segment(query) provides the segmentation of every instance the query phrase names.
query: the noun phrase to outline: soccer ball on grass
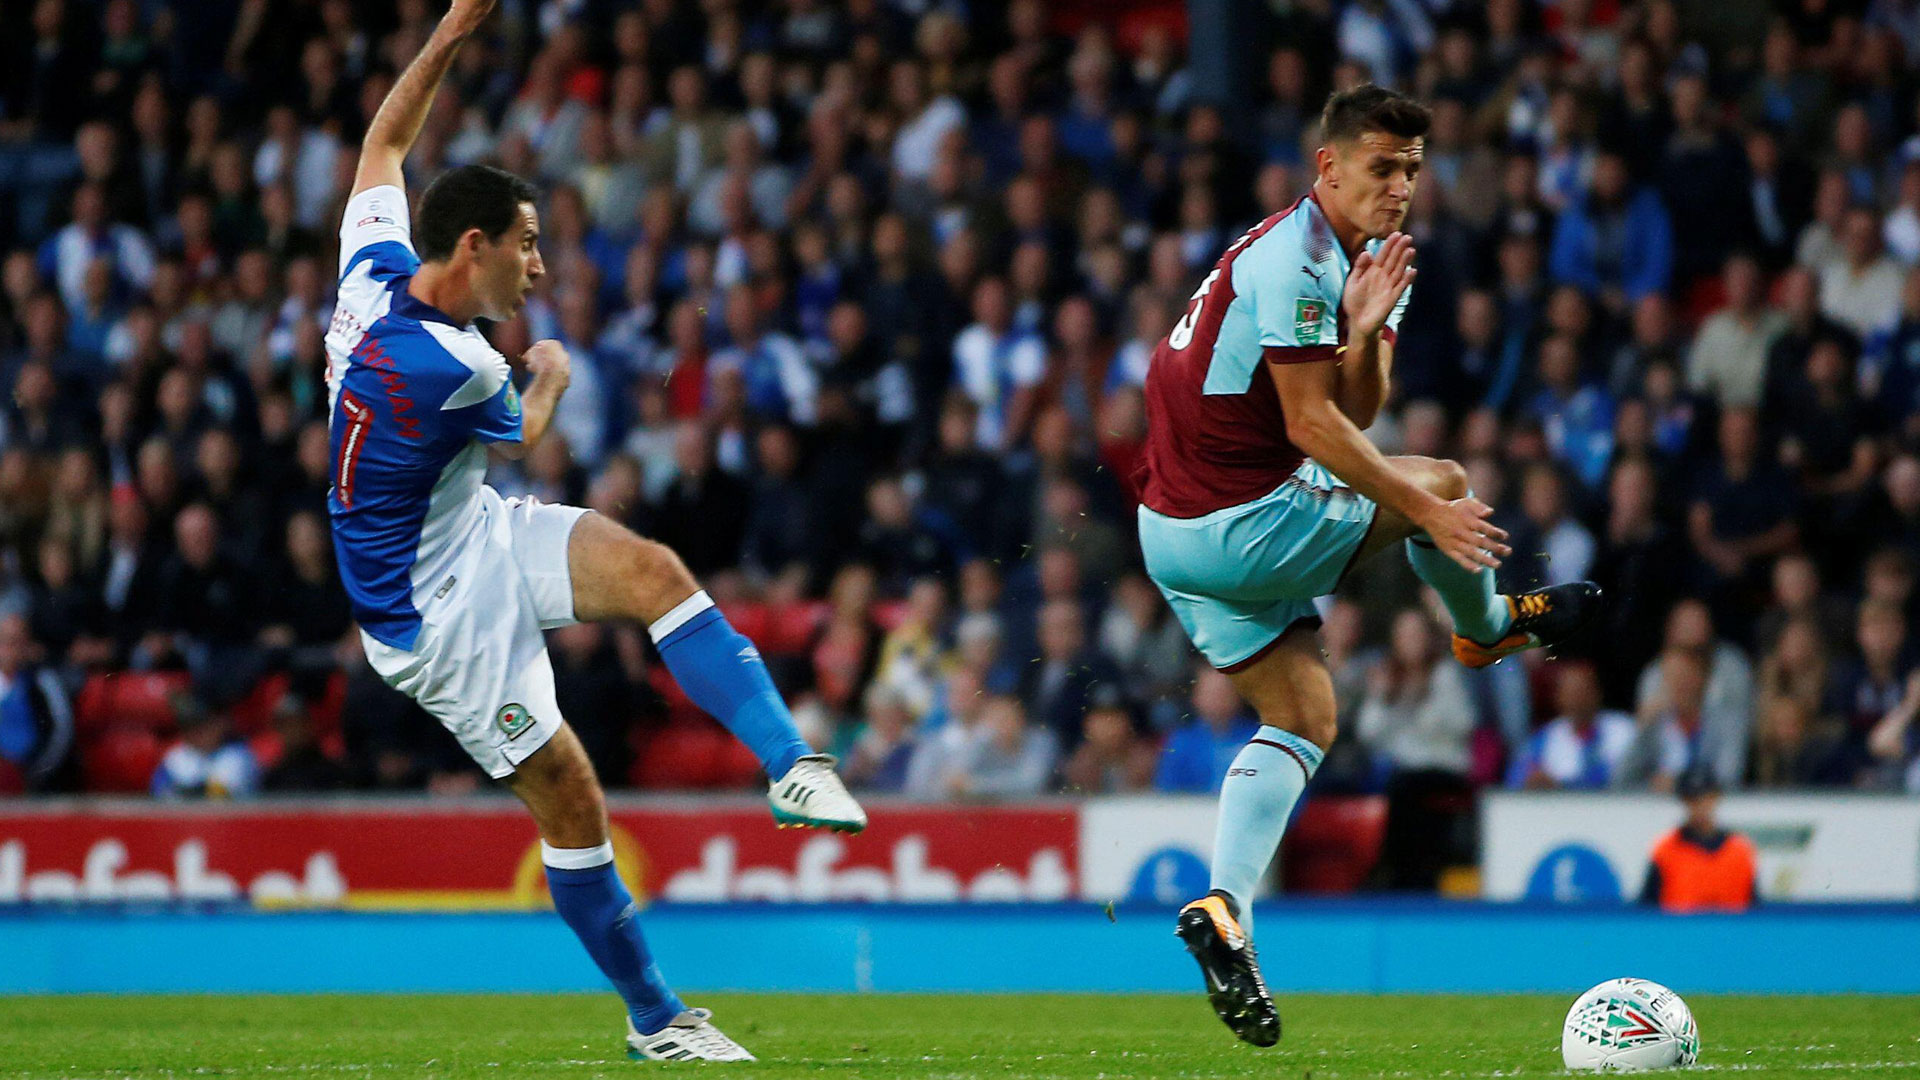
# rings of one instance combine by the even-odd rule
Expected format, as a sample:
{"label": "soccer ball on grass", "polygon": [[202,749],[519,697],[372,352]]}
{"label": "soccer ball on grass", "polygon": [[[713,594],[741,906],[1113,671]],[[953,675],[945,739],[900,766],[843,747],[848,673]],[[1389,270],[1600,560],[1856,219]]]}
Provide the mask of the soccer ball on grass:
{"label": "soccer ball on grass", "polygon": [[1698,1057],[1699,1033],[1687,1004],[1669,988],[1646,980],[1622,977],[1597,985],[1578,998],[1566,1016],[1562,1043],[1563,1061],[1569,1070],[1625,1072],[1693,1065]]}

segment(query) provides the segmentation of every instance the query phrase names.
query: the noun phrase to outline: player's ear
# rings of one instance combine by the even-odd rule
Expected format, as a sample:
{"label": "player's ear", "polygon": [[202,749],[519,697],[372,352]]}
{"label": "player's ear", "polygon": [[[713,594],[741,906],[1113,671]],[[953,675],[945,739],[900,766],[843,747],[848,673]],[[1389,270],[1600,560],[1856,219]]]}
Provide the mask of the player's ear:
{"label": "player's ear", "polygon": [[1315,160],[1317,173],[1320,178],[1327,180],[1330,186],[1337,186],[1338,182],[1333,169],[1335,155],[1330,145],[1322,145],[1316,151]]}

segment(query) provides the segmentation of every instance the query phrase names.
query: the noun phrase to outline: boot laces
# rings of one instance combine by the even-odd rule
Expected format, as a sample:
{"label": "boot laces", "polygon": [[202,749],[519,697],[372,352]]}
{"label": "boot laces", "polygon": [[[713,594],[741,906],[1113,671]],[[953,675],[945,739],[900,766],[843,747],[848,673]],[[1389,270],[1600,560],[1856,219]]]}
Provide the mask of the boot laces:
{"label": "boot laces", "polygon": [[1538,593],[1531,593],[1517,597],[1516,604],[1519,615],[1523,618],[1532,618],[1546,614],[1552,609],[1552,603],[1548,596]]}

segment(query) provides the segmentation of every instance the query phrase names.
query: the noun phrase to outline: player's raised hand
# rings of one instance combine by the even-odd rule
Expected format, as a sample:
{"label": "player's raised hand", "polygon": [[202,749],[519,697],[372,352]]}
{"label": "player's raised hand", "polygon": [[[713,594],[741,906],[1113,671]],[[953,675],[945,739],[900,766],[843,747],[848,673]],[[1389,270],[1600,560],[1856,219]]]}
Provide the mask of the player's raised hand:
{"label": "player's raised hand", "polygon": [[1363,251],[1355,258],[1343,292],[1342,305],[1347,318],[1348,329],[1353,335],[1368,336],[1380,331],[1416,273],[1413,267],[1414,249],[1411,238],[1404,233],[1394,232],[1376,253]]}
{"label": "player's raised hand", "polygon": [[1498,567],[1504,557],[1511,554],[1511,548],[1503,542],[1509,534],[1491,522],[1492,507],[1469,496],[1440,503],[1418,523],[1440,551],[1469,571]]}
{"label": "player's raised hand", "polygon": [[496,0],[452,0],[449,10],[442,22],[447,28],[464,36],[472,33],[480,27],[496,6]]}

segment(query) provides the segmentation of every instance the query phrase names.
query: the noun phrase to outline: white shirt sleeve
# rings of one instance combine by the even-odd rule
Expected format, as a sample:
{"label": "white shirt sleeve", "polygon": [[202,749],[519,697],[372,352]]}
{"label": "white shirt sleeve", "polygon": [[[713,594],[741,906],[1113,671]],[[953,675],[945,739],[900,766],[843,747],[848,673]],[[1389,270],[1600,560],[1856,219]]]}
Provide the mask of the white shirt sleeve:
{"label": "white shirt sleeve", "polygon": [[340,264],[338,270],[342,276],[365,249],[379,243],[395,242],[412,255],[410,212],[406,193],[400,188],[388,184],[365,189],[350,200],[343,215],[340,234]]}

